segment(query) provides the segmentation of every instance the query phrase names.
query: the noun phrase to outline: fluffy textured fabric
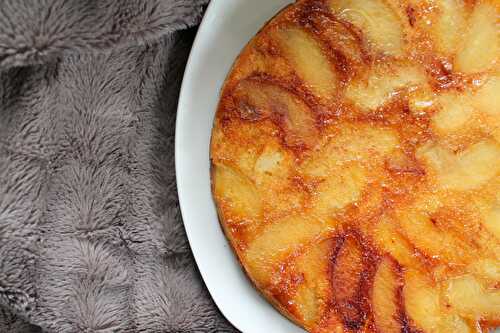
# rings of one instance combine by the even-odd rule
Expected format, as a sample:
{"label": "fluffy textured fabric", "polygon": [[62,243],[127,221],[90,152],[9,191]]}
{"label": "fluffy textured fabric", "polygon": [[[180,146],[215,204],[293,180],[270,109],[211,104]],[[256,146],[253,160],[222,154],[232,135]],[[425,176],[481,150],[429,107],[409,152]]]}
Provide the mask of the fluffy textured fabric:
{"label": "fluffy textured fabric", "polygon": [[206,0],[2,0],[0,4],[0,332],[18,333],[45,332],[132,332],[231,332],[235,331],[218,312],[201,282],[190,254],[179,212],[175,185],[173,152],[175,112],[182,73],[194,34],[193,30],[177,31],[197,24]]}

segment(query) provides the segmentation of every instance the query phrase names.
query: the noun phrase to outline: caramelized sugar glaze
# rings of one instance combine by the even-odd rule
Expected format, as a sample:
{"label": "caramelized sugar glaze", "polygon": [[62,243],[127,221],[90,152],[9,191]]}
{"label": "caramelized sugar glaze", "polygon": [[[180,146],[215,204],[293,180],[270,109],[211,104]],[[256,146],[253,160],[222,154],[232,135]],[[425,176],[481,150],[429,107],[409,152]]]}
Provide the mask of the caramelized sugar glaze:
{"label": "caramelized sugar glaze", "polygon": [[500,0],[300,0],[280,13],[260,31],[239,56],[224,86],[213,130],[211,149],[213,192],[223,227],[242,265],[254,284],[280,311],[311,332],[481,332],[500,324]]}

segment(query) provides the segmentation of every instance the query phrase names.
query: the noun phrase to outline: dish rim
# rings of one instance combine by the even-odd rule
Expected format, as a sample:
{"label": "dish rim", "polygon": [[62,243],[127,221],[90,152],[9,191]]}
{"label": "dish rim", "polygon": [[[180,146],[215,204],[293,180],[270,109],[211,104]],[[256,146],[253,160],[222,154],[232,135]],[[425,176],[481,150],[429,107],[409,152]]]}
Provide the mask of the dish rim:
{"label": "dish rim", "polygon": [[[191,230],[192,222],[186,223],[186,211],[197,204],[189,201],[189,194],[192,190],[186,187],[183,180],[185,176],[180,170],[186,163],[185,153],[181,147],[183,142],[181,133],[186,122],[185,118],[190,111],[190,107],[186,105],[186,99],[192,97],[192,81],[195,77],[195,65],[199,61],[198,54],[204,48],[200,46],[207,38],[211,39],[210,24],[220,12],[217,6],[222,1],[212,0],[208,6],[193,43],[192,47],[183,75],[183,79],[180,90],[177,108],[175,139],[175,160],[176,180],[179,204],[187,237],[194,259],[207,290],[223,316],[235,327],[242,332],[260,332],[266,327],[248,328],[249,324],[240,322],[237,318],[233,318],[234,312],[229,310],[220,297],[220,291],[208,282],[210,273],[204,269],[198,251],[201,251],[199,244],[194,240]],[[229,248],[234,264],[244,277],[244,282],[261,300],[267,307],[271,308],[276,317],[273,321],[280,328],[289,328],[278,332],[290,332],[290,328],[297,328],[292,332],[306,332],[273,307],[269,302],[253,285],[250,279],[246,275],[230,245],[217,217],[217,225],[218,231],[225,240],[225,247]],[[237,52],[224,76],[226,78],[229,72],[241,51],[265,23],[271,19],[286,6],[295,2],[295,0],[275,0],[275,4],[279,4],[278,10],[272,13],[263,23],[256,27],[253,35],[242,42],[242,46]],[[217,103],[213,112],[214,117],[220,95],[220,90],[225,82],[224,78],[220,87],[214,87],[213,91],[217,90]],[[217,211],[210,187],[211,206],[217,216]],[[206,142],[206,151],[209,157],[210,142]],[[210,123],[210,133],[213,125],[213,116]],[[210,170],[208,170],[207,176],[210,177]],[[246,1],[240,0],[242,4]]]}

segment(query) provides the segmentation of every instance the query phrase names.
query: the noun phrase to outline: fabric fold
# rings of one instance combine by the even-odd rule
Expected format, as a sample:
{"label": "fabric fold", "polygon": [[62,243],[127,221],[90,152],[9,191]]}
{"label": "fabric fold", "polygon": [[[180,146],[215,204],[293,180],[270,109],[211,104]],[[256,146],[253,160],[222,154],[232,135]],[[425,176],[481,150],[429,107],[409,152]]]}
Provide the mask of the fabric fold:
{"label": "fabric fold", "polygon": [[5,68],[22,65],[43,63],[54,57],[69,53],[80,53],[92,51],[100,52],[129,44],[135,45],[154,41],[167,34],[190,27],[198,23],[201,16],[203,7],[209,0],[85,0],[5,0],[0,3],[0,67]]}

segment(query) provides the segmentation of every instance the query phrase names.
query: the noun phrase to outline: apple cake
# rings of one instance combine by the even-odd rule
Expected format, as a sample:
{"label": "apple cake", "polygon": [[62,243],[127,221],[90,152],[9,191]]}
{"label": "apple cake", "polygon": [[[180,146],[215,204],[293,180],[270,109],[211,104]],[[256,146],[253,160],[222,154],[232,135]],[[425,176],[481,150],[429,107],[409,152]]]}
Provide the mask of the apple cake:
{"label": "apple cake", "polygon": [[212,188],[222,227],[242,266],[254,285],[279,311],[310,332],[454,332],[485,332],[500,325],[500,0],[299,0],[286,8],[265,25],[241,52],[223,87],[213,129],[211,145]]}

